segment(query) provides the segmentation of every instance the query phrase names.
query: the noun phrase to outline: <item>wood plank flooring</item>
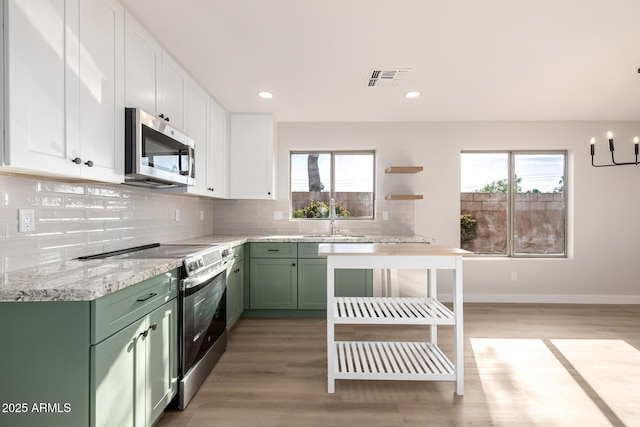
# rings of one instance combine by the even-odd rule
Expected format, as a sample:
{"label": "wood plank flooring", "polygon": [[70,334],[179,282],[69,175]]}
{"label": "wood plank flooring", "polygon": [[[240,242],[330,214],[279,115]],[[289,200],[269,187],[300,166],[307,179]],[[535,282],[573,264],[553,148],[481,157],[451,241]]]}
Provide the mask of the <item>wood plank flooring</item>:
{"label": "wood plank flooring", "polygon": [[[287,426],[386,426],[640,426],[640,306],[593,305],[465,304],[465,396],[455,396],[453,382],[356,381],[337,380],[335,394],[327,394],[326,365],[326,322],[322,319],[241,319],[231,331],[227,350],[193,400],[185,411],[167,410],[158,423],[158,427],[248,426],[252,427]],[[383,327],[339,325],[335,335],[339,339],[370,340],[420,340],[428,336],[428,328],[396,326]],[[438,339],[440,345],[451,358],[452,351],[452,327],[440,327]]]}

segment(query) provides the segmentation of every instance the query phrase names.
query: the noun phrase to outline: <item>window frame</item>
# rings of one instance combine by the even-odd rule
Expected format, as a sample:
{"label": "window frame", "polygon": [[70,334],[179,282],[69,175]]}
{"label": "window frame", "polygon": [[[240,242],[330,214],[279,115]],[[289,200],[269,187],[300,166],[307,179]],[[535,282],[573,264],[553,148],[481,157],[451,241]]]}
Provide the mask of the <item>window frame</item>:
{"label": "window frame", "polygon": [[341,221],[346,220],[350,221],[375,220],[376,218],[375,214],[377,174],[376,165],[376,150],[291,150],[289,153],[289,220],[330,220],[330,217],[316,218],[294,218],[292,215],[293,208],[292,185],[292,171],[293,163],[291,159],[293,155],[303,155],[326,154],[330,155],[330,177],[331,183],[329,193],[329,198],[335,199],[335,187],[336,183],[335,170],[335,155],[373,155],[372,180],[373,180],[371,193],[373,203],[371,216],[338,217],[334,218]]}
{"label": "window frame", "polygon": [[[490,254],[478,253],[479,256],[486,257],[503,258],[526,259],[533,258],[556,259],[568,259],[568,188],[569,188],[567,176],[568,168],[568,150],[462,150],[460,154],[507,154],[508,165],[507,184],[507,206],[508,206],[506,227],[507,231],[506,254]],[[515,159],[517,155],[562,155],[564,159],[562,175],[563,179],[563,240],[562,244],[563,248],[563,252],[554,254],[518,254],[514,251],[516,203],[516,189],[515,182],[516,178],[515,163]]]}

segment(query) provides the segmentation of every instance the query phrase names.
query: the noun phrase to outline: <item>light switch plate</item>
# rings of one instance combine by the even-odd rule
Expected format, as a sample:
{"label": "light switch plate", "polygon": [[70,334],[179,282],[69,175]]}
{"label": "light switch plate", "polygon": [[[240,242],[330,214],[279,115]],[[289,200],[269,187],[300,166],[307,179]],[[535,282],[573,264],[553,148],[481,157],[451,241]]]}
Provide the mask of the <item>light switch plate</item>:
{"label": "light switch plate", "polygon": [[283,218],[283,212],[281,211],[274,211],[274,220],[282,220]]}

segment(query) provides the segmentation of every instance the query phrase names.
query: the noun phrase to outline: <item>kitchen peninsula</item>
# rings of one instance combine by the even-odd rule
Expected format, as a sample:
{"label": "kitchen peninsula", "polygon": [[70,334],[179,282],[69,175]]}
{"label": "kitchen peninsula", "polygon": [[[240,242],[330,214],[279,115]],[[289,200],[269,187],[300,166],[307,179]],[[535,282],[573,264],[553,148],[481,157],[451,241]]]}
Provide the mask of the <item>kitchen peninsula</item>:
{"label": "kitchen peninsula", "polygon": [[[460,249],[413,243],[383,244],[320,244],[318,254],[327,258],[327,335],[328,393],[335,393],[335,379],[402,380],[424,380],[455,381],[455,394],[464,395],[464,363],[462,258],[473,253]],[[335,269],[355,269],[356,268],[409,269],[428,269],[427,298],[335,297]],[[335,341],[335,324],[365,324],[430,325],[430,342],[387,342]],[[436,269],[454,270],[453,310],[449,309],[437,300]],[[451,325],[454,330],[454,353],[453,364],[437,346],[437,325]]]}

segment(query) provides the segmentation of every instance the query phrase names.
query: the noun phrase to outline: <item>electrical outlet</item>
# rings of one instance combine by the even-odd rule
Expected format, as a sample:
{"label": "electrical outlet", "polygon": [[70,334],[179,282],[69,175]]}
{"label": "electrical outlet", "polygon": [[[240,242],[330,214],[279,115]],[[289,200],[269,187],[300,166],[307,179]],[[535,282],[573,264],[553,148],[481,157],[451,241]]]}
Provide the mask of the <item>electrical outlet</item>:
{"label": "electrical outlet", "polygon": [[204,219],[204,211],[201,210],[200,213],[200,220],[203,221]]}
{"label": "electrical outlet", "polygon": [[274,214],[273,219],[276,220],[282,220],[283,218],[283,212],[281,211],[274,211]]}
{"label": "electrical outlet", "polygon": [[383,211],[383,218],[381,218],[385,221],[389,220],[389,212],[385,211]]}
{"label": "electrical outlet", "polygon": [[176,209],[175,214],[175,221],[180,221],[180,210]]}
{"label": "electrical outlet", "polygon": [[517,272],[511,272],[511,281],[517,281],[518,277],[517,276]]}
{"label": "electrical outlet", "polygon": [[29,232],[35,230],[35,211],[32,209],[19,209],[19,232]]}

